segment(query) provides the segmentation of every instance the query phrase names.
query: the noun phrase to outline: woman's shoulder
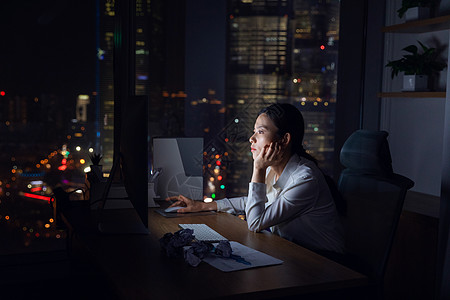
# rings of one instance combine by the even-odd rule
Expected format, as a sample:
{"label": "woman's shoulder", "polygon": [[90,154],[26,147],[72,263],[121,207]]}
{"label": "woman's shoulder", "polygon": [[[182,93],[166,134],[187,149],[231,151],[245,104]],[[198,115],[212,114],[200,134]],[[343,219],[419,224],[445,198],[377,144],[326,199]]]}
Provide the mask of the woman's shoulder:
{"label": "woman's shoulder", "polygon": [[320,173],[320,171],[315,164],[315,163],[305,158],[301,157],[299,157],[296,161],[295,168],[292,168],[292,171],[291,176],[293,180],[298,181],[304,181],[317,180]]}

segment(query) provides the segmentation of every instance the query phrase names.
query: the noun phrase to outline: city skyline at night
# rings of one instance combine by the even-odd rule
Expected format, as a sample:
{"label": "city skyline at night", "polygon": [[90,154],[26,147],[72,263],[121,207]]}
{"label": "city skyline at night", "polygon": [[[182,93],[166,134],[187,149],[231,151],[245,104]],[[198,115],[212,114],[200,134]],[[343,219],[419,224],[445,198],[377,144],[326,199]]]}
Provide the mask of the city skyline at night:
{"label": "city skyline at night", "polygon": [[227,123],[235,128],[230,131],[232,143],[228,143],[231,161],[241,162],[230,165],[228,184],[231,189],[229,193],[233,195],[246,194],[247,184],[243,178],[250,180],[252,168],[248,139],[252,132],[256,115],[264,107],[275,102],[286,102],[295,105],[303,114],[305,121],[305,132],[304,145],[306,150],[317,158],[322,167],[328,172],[332,172],[332,161],[334,137],[334,110],[336,99],[337,69],[337,61],[339,1],[240,1],[229,1],[227,16],[228,21],[227,94],[226,104],[227,112]]}
{"label": "city skyline at night", "polygon": [[[333,151],[338,31],[338,1],[217,1],[215,6],[205,5],[206,1],[150,1],[138,0],[136,4],[133,48],[135,61],[135,95],[149,95],[149,154],[151,159],[151,138],[161,136],[169,137],[188,136],[204,138],[204,183],[206,197],[218,198],[245,194],[251,174],[252,163],[248,139],[251,134],[257,113],[263,107],[276,102],[291,102],[303,112],[305,119],[305,148],[328,168]],[[115,0],[106,0],[74,2],[43,1],[40,5],[30,3],[24,11],[18,5],[8,4],[11,17],[3,19],[7,42],[1,57],[14,57],[11,61],[3,59],[1,63],[0,94],[0,126],[3,168],[1,173],[0,196],[10,196],[14,189],[29,192],[30,178],[19,174],[36,174],[46,188],[34,194],[49,197],[56,185],[72,189],[83,187],[90,154],[97,152],[103,155],[104,172],[108,173],[113,161],[114,141],[114,34]]]}

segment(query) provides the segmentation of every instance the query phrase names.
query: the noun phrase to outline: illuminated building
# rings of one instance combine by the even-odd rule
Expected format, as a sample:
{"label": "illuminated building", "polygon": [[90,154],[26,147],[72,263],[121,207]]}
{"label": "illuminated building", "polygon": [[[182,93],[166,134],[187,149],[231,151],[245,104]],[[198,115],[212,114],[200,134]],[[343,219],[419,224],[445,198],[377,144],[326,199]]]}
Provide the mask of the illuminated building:
{"label": "illuminated building", "polygon": [[228,149],[231,161],[240,163],[231,163],[228,172],[228,196],[241,195],[246,193],[252,170],[252,161],[248,139],[252,132],[255,119],[260,109],[272,103],[281,102],[292,103],[302,111],[306,122],[305,141],[305,148],[321,161],[330,163],[324,167],[330,169],[334,137],[334,107],[336,96],[336,77],[339,7],[339,0],[286,0],[246,1],[230,0],[228,9],[227,96],[226,102],[227,112],[227,130],[230,141]]}
{"label": "illuminated building", "polygon": [[114,8],[115,0],[99,0],[98,24],[97,49],[97,62],[98,66],[97,87],[98,92],[96,108],[98,112],[96,119],[97,134],[97,138],[100,142],[101,148],[97,150],[103,154],[103,165],[107,168],[112,166],[113,153],[114,121],[114,90],[113,67],[114,31]]}
{"label": "illuminated building", "polygon": [[[99,73],[97,78],[98,100],[97,108],[99,112],[96,119],[97,134],[101,147],[99,150],[103,155],[103,163],[107,168],[112,166],[114,129],[114,87],[113,66],[114,34],[115,0],[101,0],[99,9],[98,30],[99,34],[98,39],[97,57],[98,61],[98,69]],[[148,41],[149,37],[148,33],[149,29],[148,17],[150,12],[150,0],[136,0],[135,15],[136,26],[135,31],[135,95],[149,95],[149,49],[150,45]]]}
{"label": "illuminated building", "polygon": [[90,99],[88,95],[78,95],[76,105],[76,110],[75,112],[77,121],[87,123],[88,119],[88,106],[90,103]]}
{"label": "illuminated building", "polygon": [[149,95],[149,58],[148,25],[147,19],[150,12],[150,0],[136,0],[136,34],[136,47],[135,51],[136,67],[136,78],[135,91],[136,95]]}
{"label": "illuminated building", "polygon": [[334,149],[334,115],[336,100],[338,47],[339,35],[339,1],[330,0],[312,1],[297,0],[293,2],[294,17],[291,25],[293,40],[292,75],[290,83],[290,102],[295,104],[303,113],[305,120],[305,136],[304,140],[305,148],[319,161],[322,168],[331,174]]}

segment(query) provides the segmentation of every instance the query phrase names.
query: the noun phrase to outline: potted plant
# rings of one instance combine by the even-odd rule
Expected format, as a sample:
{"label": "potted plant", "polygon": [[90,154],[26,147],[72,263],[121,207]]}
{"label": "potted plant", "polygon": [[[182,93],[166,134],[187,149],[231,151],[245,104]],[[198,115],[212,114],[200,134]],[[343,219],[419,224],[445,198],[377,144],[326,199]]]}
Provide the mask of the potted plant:
{"label": "potted plant", "polygon": [[402,6],[397,11],[399,18],[402,18],[404,15],[406,21],[415,20],[424,18],[428,18],[430,14],[430,9],[432,2],[432,0],[402,0]]}
{"label": "potted plant", "polygon": [[94,153],[89,155],[90,159],[92,163],[90,166],[91,171],[90,172],[92,176],[88,179],[92,180],[92,182],[101,181],[103,177],[102,169],[102,165],[100,165],[100,162],[102,158],[102,155],[98,153]]}
{"label": "potted plant", "polygon": [[405,54],[401,59],[387,62],[389,63],[385,66],[392,69],[391,77],[393,78],[398,75],[399,72],[404,72],[403,81],[403,91],[412,91],[427,90],[429,76],[433,75],[433,74],[443,70],[447,65],[446,63],[438,61],[435,48],[429,48],[419,41],[418,42],[423,50],[420,54],[417,45],[410,45],[402,49],[410,54]]}

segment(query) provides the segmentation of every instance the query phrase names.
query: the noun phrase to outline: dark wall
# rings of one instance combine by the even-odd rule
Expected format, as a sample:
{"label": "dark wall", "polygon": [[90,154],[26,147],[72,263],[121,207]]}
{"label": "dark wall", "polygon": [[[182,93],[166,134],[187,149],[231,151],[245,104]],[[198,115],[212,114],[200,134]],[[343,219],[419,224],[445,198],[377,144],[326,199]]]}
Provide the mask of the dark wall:
{"label": "dark wall", "polygon": [[379,120],[380,102],[376,95],[381,90],[382,74],[382,68],[384,40],[381,28],[384,24],[385,14],[385,1],[351,0],[342,0],[340,10],[340,33],[338,67],[338,76],[335,143],[335,169],[334,175],[337,179],[342,169],[339,159],[340,150],[344,142],[354,131],[362,128],[374,130],[379,130]]}

